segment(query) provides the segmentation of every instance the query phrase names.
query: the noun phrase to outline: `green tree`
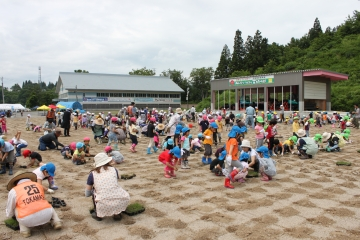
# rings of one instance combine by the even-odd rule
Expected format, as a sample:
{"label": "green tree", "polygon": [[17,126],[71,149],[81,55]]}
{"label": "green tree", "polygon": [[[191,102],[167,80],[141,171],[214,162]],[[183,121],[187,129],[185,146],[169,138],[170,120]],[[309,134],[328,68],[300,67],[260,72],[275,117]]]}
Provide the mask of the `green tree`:
{"label": "green tree", "polygon": [[181,94],[181,100],[184,101],[186,100],[187,90],[187,89],[189,86],[188,80],[184,77],[183,76],[183,71],[172,69],[174,70],[169,69],[168,70],[164,70],[160,75],[161,76],[168,77],[182,89],[185,91],[182,93]]}
{"label": "green tree", "polygon": [[313,27],[309,30],[308,37],[309,35],[309,40],[311,41],[316,38],[320,36],[323,33],[320,22],[318,18],[316,18],[314,22]]}
{"label": "green tree", "polygon": [[129,74],[130,75],[139,75],[154,76],[156,74],[155,69],[148,69],[145,67],[138,69],[132,69],[131,73],[130,71]]}
{"label": "green tree", "polygon": [[214,71],[211,67],[205,68],[207,67],[204,67],[200,68],[193,68],[190,74],[190,81],[193,87],[193,88],[197,89],[197,91],[199,94],[200,100],[204,99],[205,97],[209,96],[210,86],[210,81],[213,79]]}
{"label": "green tree", "polygon": [[245,48],[246,52],[245,59],[246,70],[247,70],[252,74],[254,73],[257,68],[264,66],[267,62],[269,57],[268,50],[268,39],[262,37],[261,33],[258,29],[253,37],[250,36],[249,35],[245,44]]}
{"label": "green tree", "polygon": [[235,34],[234,40],[234,44],[233,51],[230,64],[229,65],[230,70],[229,74],[229,76],[232,72],[237,71],[245,70],[244,61],[245,56],[246,52],[243,39],[241,35],[243,33],[239,30],[237,30]]}
{"label": "green tree", "polygon": [[34,94],[33,94],[27,99],[26,104],[26,106],[29,108],[31,108],[39,105],[38,97]]}
{"label": "green tree", "polygon": [[75,73],[89,73],[89,71],[78,69],[79,70],[74,70]]}
{"label": "green tree", "polygon": [[234,71],[231,75],[230,77],[235,77],[248,76],[252,74],[248,71],[246,70],[243,70],[239,71]]}
{"label": "green tree", "polygon": [[230,51],[227,45],[225,44],[221,53],[220,60],[216,69],[214,78],[216,79],[227,78],[229,77],[230,71],[230,66],[231,58]]}

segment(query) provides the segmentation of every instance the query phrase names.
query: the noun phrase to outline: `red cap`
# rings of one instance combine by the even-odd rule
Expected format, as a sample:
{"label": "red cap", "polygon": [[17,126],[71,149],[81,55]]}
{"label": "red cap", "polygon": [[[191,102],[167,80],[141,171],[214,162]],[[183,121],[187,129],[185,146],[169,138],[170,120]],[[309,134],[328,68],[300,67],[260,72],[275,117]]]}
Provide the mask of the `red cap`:
{"label": "red cap", "polygon": [[24,158],[28,157],[32,152],[30,150],[26,149],[24,151],[23,149],[23,154]]}

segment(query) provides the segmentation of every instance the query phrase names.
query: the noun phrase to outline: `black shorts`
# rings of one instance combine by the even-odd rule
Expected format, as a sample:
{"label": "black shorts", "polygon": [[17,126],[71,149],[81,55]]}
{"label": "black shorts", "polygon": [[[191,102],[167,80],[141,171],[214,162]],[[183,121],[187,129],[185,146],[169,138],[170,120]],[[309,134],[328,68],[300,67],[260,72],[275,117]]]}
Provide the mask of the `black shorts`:
{"label": "black shorts", "polygon": [[190,156],[190,152],[188,150],[184,149],[182,149],[182,153],[181,157],[182,159],[186,159]]}
{"label": "black shorts", "polygon": [[212,148],[210,144],[204,144],[205,151],[204,152],[204,156],[211,156],[212,154]]}
{"label": "black shorts", "polygon": [[132,142],[132,143],[137,145],[138,143],[137,136],[135,135],[130,134],[130,138]]}

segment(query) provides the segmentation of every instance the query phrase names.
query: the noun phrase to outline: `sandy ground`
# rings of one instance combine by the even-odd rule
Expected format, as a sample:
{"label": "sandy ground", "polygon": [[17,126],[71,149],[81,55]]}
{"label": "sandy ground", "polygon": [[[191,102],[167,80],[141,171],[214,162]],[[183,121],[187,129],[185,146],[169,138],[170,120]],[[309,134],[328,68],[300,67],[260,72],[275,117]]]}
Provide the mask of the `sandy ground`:
{"label": "sandy ground", "polygon": [[[57,150],[41,152],[44,162],[52,162],[56,164],[56,183],[60,188],[52,195],[65,200],[68,206],[56,209],[63,222],[63,230],[54,231],[49,224],[32,229],[32,239],[41,239],[186,239],[296,239],[300,238],[317,239],[360,239],[360,198],[359,186],[360,162],[358,153],[360,138],[359,130],[352,129],[351,139],[355,142],[346,146],[341,153],[320,153],[312,160],[299,160],[297,156],[291,155],[276,158],[278,174],[271,182],[265,183],[257,178],[249,179],[244,184],[234,183],[235,189],[227,189],[223,187],[224,179],[209,172],[208,166],[201,165],[201,153],[192,154],[190,158],[190,170],[178,170],[176,179],[166,179],[163,175],[163,166],[157,159],[158,154],[146,155],[146,147],[148,142],[146,138],[139,138],[138,153],[130,153],[128,139],[126,145],[119,145],[127,161],[116,167],[121,174],[137,174],[135,178],[128,180],[120,180],[120,185],[131,194],[131,202],[141,202],[146,208],[146,212],[132,217],[124,215],[120,222],[114,222],[111,217],[98,222],[90,217],[91,198],[84,197],[84,189],[88,173],[92,168],[93,158],[86,165],[76,166],[68,160],[64,160]],[[0,195],[2,202],[1,206],[0,239],[23,239],[18,231],[13,231],[4,225],[7,194],[6,185],[11,177],[7,174],[0,176],[2,188]],[[38,140],[42,133],[25,132],[25,116],[8,120],[9,138],[13,136],[16,130],[23,130],[21,137],[29,142],[29,149],[37,150]],[[93,137],[90,129],[82,129],[75,131],[71,129],[69,138],[61,137],[59,141],[66,145],[73,141],[80,141],[86,136]],[[283,137],[290,137],[291,126],[279,125],[278,130]],[[312,126],[310,130],[311,135],[334,130],[328,125],[320,129]],[[337,167],[334,163],[338,160],[347,160],[353,163],[351,167]],[[92,139],[92,153],[102,152],[105,144],[97,145]],[[28,163],[23,157],[19,157],[15,172],[20,170],[19,166]],[[32,121],[38,124],[43,124],[44,117],[35,116]],[[254,131],[249,129],[248,138],[253,141]],[[197,129],[192,129],[191,133],[196,134]],[[50,201],[51,195],[47,194],[46,198]]]}

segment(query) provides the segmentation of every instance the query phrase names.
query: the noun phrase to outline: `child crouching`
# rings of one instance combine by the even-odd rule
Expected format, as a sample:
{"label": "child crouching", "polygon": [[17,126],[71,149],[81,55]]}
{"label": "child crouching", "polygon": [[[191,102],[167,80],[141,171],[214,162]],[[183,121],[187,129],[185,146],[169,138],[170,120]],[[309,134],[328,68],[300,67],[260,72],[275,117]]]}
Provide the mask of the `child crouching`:
{"label": "child crouching", "polygon": [[250,160],[250,155],[248,153],[244,152],[240,155],[239,161],[240,159],[240,163],[243,165],[243,169],[240,171],[238,173],[234,178],[234,179],[236,182],[245,183],[245,179],[248,173],[249,164],[247,162],[249,158]]}
{"label": "child crouching", "polygon": [[263,146],[256,150],[259,155],[259,161],[260,165],[259,169],[261,176],[262,176],[261,181],[267,181],[272,180],[272,176],[273,178],[276,174],[276,164],[274,160],[270,158],[266,157],[267,155],[268,157],[268,148],[267,148]]}
{"label": "child crouching", "polygon": [[77,165],[81,165],[86,163],[85,156],[84,148],[84,144],[82,142],[78,142],[77,144],[76,142],[76,149],[73,155],[72,159],[74,164]]}
{"label": "child crouching", "polygon": [[165,165],[164,170],[164,174],[165,178],[167,178],[176,177],[175,173],[173,172],[178,170],[176,166],[177,164],[178,159],[182,158],[181,157],[181,151],[179,147],[177,146],[171,150],[167,150],[161,153],[158,158],[160,162],[161,162]]}
{"label": "child crouching", "polygon": [[118,151],[113,151],[111,147],[112,146],[106,146],[104,150],[106,154],[110,157],[112,157],[113,164],[114,163],[119,164],[123,162],[124,162],[124,156]]}

